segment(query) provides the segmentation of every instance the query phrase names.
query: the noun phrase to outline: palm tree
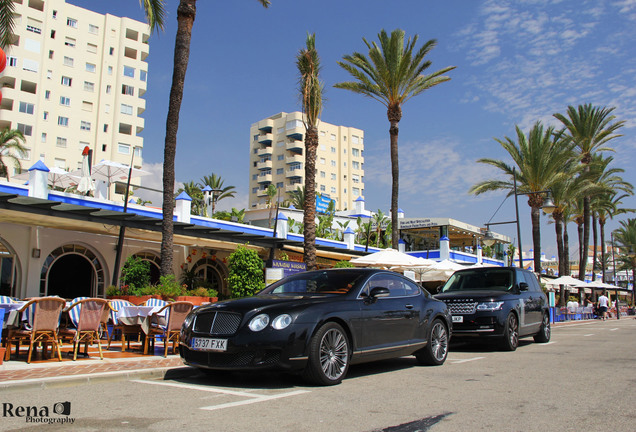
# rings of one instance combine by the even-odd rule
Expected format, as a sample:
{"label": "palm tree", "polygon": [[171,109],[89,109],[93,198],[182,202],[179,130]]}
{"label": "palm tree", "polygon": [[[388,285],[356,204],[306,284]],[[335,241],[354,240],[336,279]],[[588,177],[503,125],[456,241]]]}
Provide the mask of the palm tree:
{"label": "palm tree", "polygon": [[377,213],[373,215],[372,220],[373,218],[373,222],[376,226],[376,247],[380,246],[381,235],[382,231],[382,225],[387,223],[388,219],[384,213],[379,209],[378,209]]}
{"label": "palm tree", "polygon": [[14,36],[13,29],[15,25],[14,15],[15,7],[15,0],[0,0],[0,48],[4,48],[11,44]]}
{"label": "palm tree", "polygon": [[199,184],[200,188],[205,188],[207,186],[214,190],[221,191],[217,194],[213,194],[211,213],[210,218],[214,215],[216,203],[221,200],[227,198],[233,198],[236,192],[235,190],[235,186],[224,186],[224,181],[221,177],[213,173],[210,175],[204,176]]}
{"label": "palm tree", "polygon": [[26,157],[27,153],[27,149],[24,145],[26,141],[24,136],[20,130],[6,128],[0,132],[0,176],[6,176],[8,182],[10,179],[10,167],[5,163],[5,158],[11,160],[17,167],[21,169],[20,158]]}
{"label": "palm tree", "polygon": [[427,75],[422,74],[431,65],[431,61],[423,58],[436,46],[436,40],[430,40],[414,53],[415,46],[418,40],[418,35],[407,39],[405,45],[405,31],[396,28],[389,36],[384,29],[378,35],[380,47],[375,42],[369,43],[364,37],[363,40],[368,49],[368,58],[363,54],[355,52],[351,55],[345,55],[338,64],[357,80],[335,84],[335,87],[359,93],[379,101],[387,107],[387,116],[390,123],[390,150],[392,181],[391,204],[391,221],[394,228],[392,235],[392,247],[397,250],[399,241],[398,206],[399,176],[398,151],[398,125],[402,117],[402,105],[409,99],[434,86],[450,80],[444,73],[454,70],[454,66],[445,68]]}
{"label": "palm tree", "polygon": [[[173,74],[169,100],[169,107],[166,122],[166,133],[164,147],[163,180],[163,187],[161,261],[161,275],[166,276],[173,273],[173,232],[174,194],[175,172],[174,166],[175,161],[180,108],[182,102],[185,77],[189,60],[192,29],[196,14],[196,0],[180,0],[177,10],[177,19],[178,25],[176,34],[173,67]],[[144,0],[144,5],[162,3],[158,0]],[[258,0],[265,7],[269,7],[270,0]]]}
{"label": "palm tree", "polygon": [[267,200],[267,205],[269,209],[268,225],[271,229],[272,210],[274,205],[274,199],[276,196],[278,192],[278,190],[275,185],[274,185],[270,183],[267,188],[266,190]]}
{"label": "palm tree", "polygon": [[315,45],[315,34],[308,34],[306,40],[306,47],[300,50],[296,57],[296,63],[299,74],[299,89],[303,114],[303,119],[306,131],[305,136],[305,172],[304,211],[304,261],[308,270],[316,270],[316,248],[315,244],[316,232],[315,218],[316,214],[316,192],[315,171],[316,156],[319,140],[317,127],[320,120],[323,101],[323,85],[319,78],[320,68],[320,60]]}
{"label": "palm tree", "polygon": [[295,208],[300,209],[304,209],[305,201],[305,186],[298,186],[296,190],[290,193],[291,197],[291,203]]}
{"label": "palm tree", "polygon": [[[636,251],[636,219],[631,218],[626,221],[620,221],[621,227],[613,232],[613,237],[617,244],[621,250],[621,255],[618,260],[623,263],[624,267],[631,267],[632,271],[632,275],[636,274],[636,254],[633,253]],[[632,290],[632,305],[635,305],[635,290]]]}
{"label": "palm tree", "polygon": [[[598,197],[592,201],[592,205],[597,216],[600,232],[601,254],[601,262],[606,263],[605,244],[605,226],[608,219],[613,219],[613,217],[622,214],[635,211],[634,209],[628,209],[618,207],[622,204],[621,200],[629,196],[628,194],[623,194],[619,195],[616,191],[612,191]],[[607,282],[605,265],[602,269],[603,275],[603,282]]]}
{"label": "palm tree", "polygon": [[[592,155],[598,152],[607,151],[613,151],[613,149],[605,146],[609,141],[622,135],[614,133],[623,126],[624,121],[613,122],[616,117],[611,114],[614,108],[605,108],[594,107],[590,104],[575,106],[569,106],[567,110],[567,117],[559,113],[552,114],[564,125],[566,134],[565,138],[575,145],[578,151],[581,163],[585,166],[585,171],[589,171],[589,166],[592,161]],[[582,247],[585,252],[581,255],[582,260],[579,264],[579,268],[584,270],[579,272],[579,279],[584,281],[587,262],[587,251],[589,246],[590,222],[590,199],[588,195],[584,198],[583,215],[583,240]]]}
{"label": "palm tree", "polygon": [[[545,130],[540,122],[536,122],[526,136],[520,128],[516,125],[517,143],[508,137],[496,140],[510,155],[518,169],[515,175],[515,167],[500,160],[485,158],[479,159],[478,162],[488,164],[500,169],[503,173],[512,179],[516,176],[518,193],[528,194],[528,204],[531,208],[531,215],[533,238],[534,262],[534,271],[540,273],[541,269],[540,254],[541,249],[540,236],[540,212],[544,199],[544,195],[538,192],[549,190],[556,183],[570,175],[562,169],[572,158],[571,145],[561,143],[558,136],[554,134],[554,128],[550,127]],[[486,192],[496,190],[510,190],[509,195],[514,194],[514,183],[509,180],[486,180],[472,186],[469,192],[477,195]],[[523,251],[519,251],[520,257]]]}

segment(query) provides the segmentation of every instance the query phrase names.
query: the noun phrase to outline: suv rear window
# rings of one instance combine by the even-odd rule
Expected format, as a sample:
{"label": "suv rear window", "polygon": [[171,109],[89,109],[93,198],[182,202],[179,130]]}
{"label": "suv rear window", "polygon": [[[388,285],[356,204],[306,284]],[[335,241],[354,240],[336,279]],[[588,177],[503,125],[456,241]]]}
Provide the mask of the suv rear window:
{"label": "suv rear window", "polygon": [[512,288],[514,279],[512,271],[507,269],[488,269],[486,270],[481,269],[477,270],[468,270],[455,272],[442,288],[441,292],[479,290],[486,290],[507,291]]}

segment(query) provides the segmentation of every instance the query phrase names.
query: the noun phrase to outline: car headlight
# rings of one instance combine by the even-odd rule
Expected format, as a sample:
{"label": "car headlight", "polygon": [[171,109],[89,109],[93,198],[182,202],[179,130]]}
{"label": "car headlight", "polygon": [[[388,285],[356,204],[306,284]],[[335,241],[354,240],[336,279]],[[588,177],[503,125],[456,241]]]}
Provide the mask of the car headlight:
{"label": "car headlight", "polygon": [[278,316],[272,321],[272,327],[277,330],[281,330],[287,327],[291,324],[292,320],[291,316],[287,314],[283,314]]}
{"label": "car headlight", "polygon": [[191,313],[187,315],[182,325],[182,329],[185,330],[189,327],[193,320],[195,316],[195,314]]}
{"label": "car headlight", "polygon": [[480,303],[478,304],[476,309],[480,311],[495,311],[501,309],[501,308],[504,303],[505,302],[501,301],[499,302],[486,302]]}
{"label": "car headlight", "polygon": [[268,315],[266,314],[260,314],[251,319],[248,326],[252,331],[257,332],[262,330],[268,326],[269,320],[270,320]]}

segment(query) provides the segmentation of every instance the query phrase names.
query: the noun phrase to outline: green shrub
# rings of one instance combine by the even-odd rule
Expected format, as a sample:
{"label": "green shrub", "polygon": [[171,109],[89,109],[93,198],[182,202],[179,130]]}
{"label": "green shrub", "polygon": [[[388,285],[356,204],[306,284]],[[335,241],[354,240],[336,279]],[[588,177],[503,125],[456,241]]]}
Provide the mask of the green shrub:
{"label": "green shrub", "polygon": [[264,288],[263,262],[256,251],[249,249],[245,246],[241,245],[229,256],[229,269],[228,284],[232,298],[247,297],[251,296],[256,292]]}
{"label": "green shrub", "polygon": [[149,285],[150,283],[150,263],[139,257],[129,256],[121,270],[121,284],[128,286],[131,292],[138,290]]}
{"label": "green shrub", "polygon": [[186,291],[186,287],[178,282],[177,283],[176,279],[174,275],[168,275],[164,276],[161,276],[158,284],[154,287],[155,291],[154,295],[155,294],[164,296],[168,298],[173,298],[178,296],[185,295]]}
{"label": "green shrub", "polygon": [[351,262],[344,260],[340,260],[342,261],[338,261],[334,266],[334,268],[350,268],[354,267],[354,265],[350,263]]}

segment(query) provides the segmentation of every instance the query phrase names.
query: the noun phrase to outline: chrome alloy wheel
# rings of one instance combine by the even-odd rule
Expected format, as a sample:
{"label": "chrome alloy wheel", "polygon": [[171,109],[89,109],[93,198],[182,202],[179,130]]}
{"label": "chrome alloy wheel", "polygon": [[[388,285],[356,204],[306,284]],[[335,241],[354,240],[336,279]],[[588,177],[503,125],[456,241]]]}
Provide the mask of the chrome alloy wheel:
{"label": "chrome alloy wheel", "polygon": [[341,333],[338,329],[332,328],[327,331],[323,336],[320,343],[320,365],[325,376],[332,380],[337,380],[344,374],[348,361],[348,356],[349,352],[345,335]]}
{"label": "chrome alloy wheel", "polygon": [[448,347],[448,334],[445,326],[440,322],[436,321],[431,332],[431,352],[433,356],[437,361],[442,362],[444,361],[447,355]]}
{"label": "chrome alloy wheel", "polygon": [[510,348],[511,347],[517,348],[518,344],[518,339],[519,335],[518,326],[517,320],[514,314],[510,314],[508,318],[508,334]]}

